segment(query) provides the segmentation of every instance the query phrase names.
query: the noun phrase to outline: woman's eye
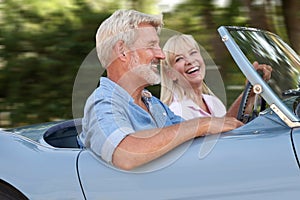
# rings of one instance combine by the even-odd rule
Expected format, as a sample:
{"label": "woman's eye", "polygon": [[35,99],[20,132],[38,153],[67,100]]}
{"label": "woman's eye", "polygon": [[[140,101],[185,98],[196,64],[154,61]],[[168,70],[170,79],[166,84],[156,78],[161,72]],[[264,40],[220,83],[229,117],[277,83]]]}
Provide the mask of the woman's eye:
{"label": "woman's eye", "polygon": [[199,52],[195,50],[190,53],[192,55],[193,55],[198,53]]}
{"label": "woman's eye", "polygon": [[183,57],[179,57],[175,59],[175,62],[179,62],[182,58]]}

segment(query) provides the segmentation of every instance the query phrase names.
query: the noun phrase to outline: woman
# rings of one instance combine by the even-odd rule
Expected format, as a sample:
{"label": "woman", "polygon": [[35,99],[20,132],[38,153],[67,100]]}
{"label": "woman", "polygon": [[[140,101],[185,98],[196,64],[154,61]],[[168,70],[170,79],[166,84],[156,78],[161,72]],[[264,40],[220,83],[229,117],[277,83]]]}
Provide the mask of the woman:
{"label": "woman", "polygon": [[[185,119],[191,119],[197,117],[221,117],[225,115],[236,117],[242,96],[241,94],[226,113],[226,108],[222,102],[214,95],[204,82],[206,67],[204,60],[200,52],[199,45],[191,35],[183,35],[176,35],[169,38],[163,48],[166,58],[162,63],[161,72],[162,79],[161,82],[162,87],[161,90],[161,100],[168,105],[173,112],[178,115],[183,117]],[[268,80],[271,75],[272,68],[267,65],[260,65],[255,61],[253,64],[256,70],[262,70],[264,74],[264,79]],[[250,103],[254,101],[254,95],[250,95]],[[253,106],[249,104],[247,113]]]}

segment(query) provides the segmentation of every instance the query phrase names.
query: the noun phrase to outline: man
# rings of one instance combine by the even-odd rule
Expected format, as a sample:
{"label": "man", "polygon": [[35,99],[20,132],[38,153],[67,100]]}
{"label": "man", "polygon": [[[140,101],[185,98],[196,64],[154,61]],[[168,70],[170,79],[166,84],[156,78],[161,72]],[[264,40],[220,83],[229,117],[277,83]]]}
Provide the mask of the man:
{"label": "man", "polygon": [[118,10],[101,24],[96,35],[96,43],[97,53],[102,66],[106,68],[107,72],[107,78],[103,77],[100,80],[100,85],[91,95],[86,102],[83,120],[83,130],[80,136],[81,142],[88,148],[108,162],[119,168],[129,170],[149,162],[161,156],[181,144],[196,137],[208,134],[214,134],[231,130],[243,124],[234,118],[204,118],[191,120],[183,122],[182,118],[173,114],[166,105],[165,105],[143,88],[147,86],[160,83],[160,76],[157,67],[161,60],[166,57],[159,46],[159,41],[158,34],[163,22],[161,17],[149,15],[132,10]]}

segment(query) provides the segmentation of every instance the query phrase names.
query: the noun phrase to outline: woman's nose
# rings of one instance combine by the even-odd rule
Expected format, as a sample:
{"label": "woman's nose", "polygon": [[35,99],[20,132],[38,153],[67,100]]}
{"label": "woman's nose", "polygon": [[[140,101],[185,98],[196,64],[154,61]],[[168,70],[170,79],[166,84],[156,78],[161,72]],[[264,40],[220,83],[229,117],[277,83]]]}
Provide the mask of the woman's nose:
{"label": "woman's nose", "polygon": [[188,65],[192,64],[194,62],[194,58],[193,60],[192,58],[187,56],[186,58],[185,56],[185,64]]}

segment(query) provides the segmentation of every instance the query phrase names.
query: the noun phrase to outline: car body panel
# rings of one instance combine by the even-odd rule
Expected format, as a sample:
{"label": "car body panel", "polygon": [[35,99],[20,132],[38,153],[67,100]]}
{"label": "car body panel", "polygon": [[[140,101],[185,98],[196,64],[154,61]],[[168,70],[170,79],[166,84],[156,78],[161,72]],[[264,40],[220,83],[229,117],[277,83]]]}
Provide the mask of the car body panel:
{"label": "car body panel", "polygon": [[27,198],[32,199],[83,199],[83,197],[77,174],[76,161],[77,163],[77,156],[81,149],[58,149],[46,147],[40,144],[16,134],[0,131],[0,139],[1,143],[0,148],[0,158],[4,158],[6,159],[1,161],[0,170],[0,179],[4,180],[15,187],[23,193]]}
{"label": "car body panel", "polygon": [[[90,152],[82,152],[79,157],[79,171],[85,194],[88,199],[141,199],[246,199],[244,198],[267,199],[270,197],[273,199],[281,199],[285,197],[290,199],[299,197],[300,174],[297,162],[295,158],[290,139],[290,128],[282,124],[280,119],[276,117],[266,117],[260,116],[260,117],[240,128],[222,135],[218,140],[212,151],[205,158],[199,159],[199,149],[205,138],[195,139],[193,143],[186,150],[183,154],[171,164],[157,170],[149,170],[153,166],[149,165],[132,172],[128,172],[116,169],[106,164]],[[155,161],[158,163],[165,163],[166,158],[162,158]],[[174,151],[164,157],[174,157]],[[180,147],[176,151],[183,151]],[[87,176],[92,173],[93,177]],[[250,130],[253,134],[248,134]],[[115,177],[110,175],[115,173]],[[270,125],[274,128],[269,129]]]}
{"label": "car body panel", "polygon": [[292,139],[293,139],[292,141],[294,146],[293,146],[294,148],[296,159],[298,163],[300,169],[300,161],[299,163],[300,155],[300,128],[294,128],[292,132]]}

